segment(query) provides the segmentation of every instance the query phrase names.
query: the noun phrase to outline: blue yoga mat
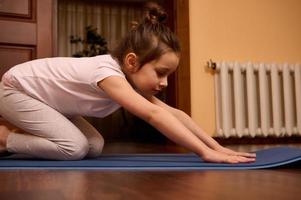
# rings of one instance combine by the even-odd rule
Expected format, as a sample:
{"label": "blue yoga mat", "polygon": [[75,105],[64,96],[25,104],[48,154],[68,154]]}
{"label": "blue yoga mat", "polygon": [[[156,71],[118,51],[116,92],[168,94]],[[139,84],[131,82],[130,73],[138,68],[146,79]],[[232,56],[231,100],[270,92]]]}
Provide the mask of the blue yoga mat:
{"label": "blue yoga mat", "polygon": [[183,171],[188,170],[225,170],[248,169],[262,169],[279,167],[296,165],[296,164],[301,163],[301,148],[285,147],[277,147],[273,148],[256,151],[257,156],[256,162],[250,163],[231,164],[211,163],[204,162],[196,155],[191,153],[189,154],[118,154],[106,154],[94,159],[87,159],[76,161],[54,161],[50,160],[18,159],[0,159],[0,170],[15,169],[72,169],[72,170],[76,169],[85,170],[89,169],[100,170],[160,170],[162,171],[179,170]]}

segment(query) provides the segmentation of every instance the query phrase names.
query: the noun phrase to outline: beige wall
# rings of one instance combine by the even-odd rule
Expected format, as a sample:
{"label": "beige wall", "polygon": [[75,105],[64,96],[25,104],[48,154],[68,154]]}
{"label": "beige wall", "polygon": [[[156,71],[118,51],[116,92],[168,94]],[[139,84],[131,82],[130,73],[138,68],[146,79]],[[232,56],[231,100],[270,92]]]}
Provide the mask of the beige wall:
{"label": "beige wall", "polygon": [[215,108],[213,75],[205,71],[206,62],[210,59],[214,61],[226,60],[229,61],[237,60],[242,62],[249,61],[276,62],[287,62],[292,63],[301,62],[301,0],[189,0],[190,18],[190,36],[191,70],[191,93],[192,117],[201,127],[211,135],[215,133]]}

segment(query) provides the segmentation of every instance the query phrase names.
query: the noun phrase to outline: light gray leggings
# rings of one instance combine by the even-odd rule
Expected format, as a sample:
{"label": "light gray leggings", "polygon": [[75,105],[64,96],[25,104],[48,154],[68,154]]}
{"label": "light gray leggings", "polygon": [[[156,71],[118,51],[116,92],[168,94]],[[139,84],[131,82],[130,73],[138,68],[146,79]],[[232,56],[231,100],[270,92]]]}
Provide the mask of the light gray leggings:
{"label": "light gray leggings", "polygon": [[61,160],[78,160],[86,157],[96,157],[100,155],[102,151],[104,143],[104,140],[100,133],[90,124],[86,120],[81,117],[68,118],[49,106],[13,88],[5,86],[0,81],[0,115],[2,116],[11,123],[31,134],[10,133],[7,140],[7,148],[8,152],[25,154],[39,158]]}

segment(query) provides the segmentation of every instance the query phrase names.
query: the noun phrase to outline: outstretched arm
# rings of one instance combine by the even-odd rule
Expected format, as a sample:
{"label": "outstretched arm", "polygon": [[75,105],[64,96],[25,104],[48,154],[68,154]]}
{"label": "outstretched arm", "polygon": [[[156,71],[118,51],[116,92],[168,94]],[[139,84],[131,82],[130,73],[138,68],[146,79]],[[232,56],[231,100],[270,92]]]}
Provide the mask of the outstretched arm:
{"label": "outstretched arm", "polygon": [[230,155],[234,155],[250,157],[256,157],[256,155],[255,154],[239,152],[236,152],[222,146],[215,140],[211,137],[203,130],[192,120],[190,116],[189,116],[184,112],[180,110],[174,108],[166,104],[157,98],[153,96],[151,99],[151,102],[163,108],[173,114],[178,120],[182,122],[185,127],[186,127],[193,133],[209,147],[219,152],[225,153]]}
{"label": "outstretched arm", "polygon": [[149,101],[137,93],[130,85],[125,79],[117,76],[111,76],[106,78],[98,83],[98,86],[104,90],[111,98],[123,107],[133,114],[141,118],[156,128],[167,137],[172,140],[176,143],[185,147],[190,150],[194,152],[207,161],[214,162],[227,162],[229,163],[246,162],[254,161],[249,158],[238,156],[231,156],[224,154],[218,152],[213,150],[206,145],[195,135],[187,128],[172,114],[161,107]]}

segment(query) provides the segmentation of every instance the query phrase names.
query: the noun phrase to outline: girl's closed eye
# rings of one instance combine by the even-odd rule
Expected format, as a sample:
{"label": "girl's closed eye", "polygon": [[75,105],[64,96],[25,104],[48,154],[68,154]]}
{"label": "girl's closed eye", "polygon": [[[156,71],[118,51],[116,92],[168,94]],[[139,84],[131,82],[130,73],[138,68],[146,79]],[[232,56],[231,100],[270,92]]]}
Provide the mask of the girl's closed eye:
{"label": "girl's closed eye", "polygon": [[163,69],[157,69],[156,72],[158,76],[159,77],[163,77],[167,75],[168,71],[169,70]]}
{"label": "girl's closed eye", "polygon": [[158,77],[162,77],[165,76],[166,72],[158,71],[156,71],[156,72],[158,76]]}

